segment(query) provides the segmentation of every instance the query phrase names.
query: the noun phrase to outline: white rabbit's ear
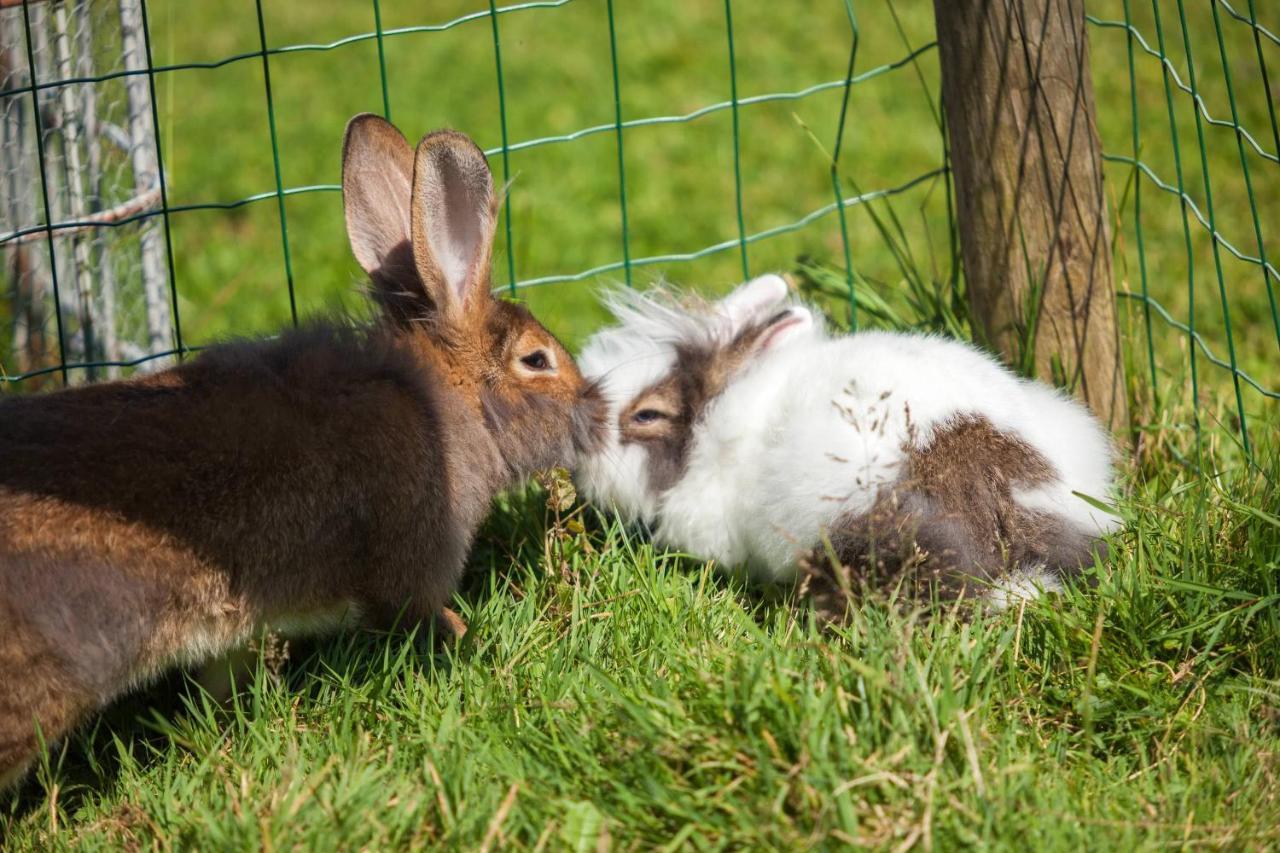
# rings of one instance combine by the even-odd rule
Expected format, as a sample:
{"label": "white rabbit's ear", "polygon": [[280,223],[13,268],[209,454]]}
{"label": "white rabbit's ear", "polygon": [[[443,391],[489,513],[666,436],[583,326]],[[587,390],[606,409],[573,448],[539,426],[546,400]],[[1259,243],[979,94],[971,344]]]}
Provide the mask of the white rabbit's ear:
{"label": "white rabbit's ear", "polygon": [[801,306],[790,306],[775,319],[771,320],[756,342],[754,349],[758,352],[774,349],[813,329],[815,322],[813,315],[809,309]]}
{"label": "white rabbit's ear", "polygon": [[777,274],[768,274],[750,280],[740,285],[717,303],[718,311],[727,323],[729,336],[734,337],[749,325],[765,321],[788,296],[788,286],[784,279]]}

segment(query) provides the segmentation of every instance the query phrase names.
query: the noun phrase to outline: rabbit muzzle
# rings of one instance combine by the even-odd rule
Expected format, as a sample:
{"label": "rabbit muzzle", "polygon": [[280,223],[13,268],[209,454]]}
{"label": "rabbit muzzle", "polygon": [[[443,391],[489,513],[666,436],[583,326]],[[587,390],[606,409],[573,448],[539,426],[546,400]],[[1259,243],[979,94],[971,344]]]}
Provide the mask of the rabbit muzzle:
{"label": "rabbit muzzle", "polygon": [[584,457],[601,452],[606,442],[608,428],[609,408],[600,380],[593,380],[585,384],[572,411],[571,439],[575,464]]}

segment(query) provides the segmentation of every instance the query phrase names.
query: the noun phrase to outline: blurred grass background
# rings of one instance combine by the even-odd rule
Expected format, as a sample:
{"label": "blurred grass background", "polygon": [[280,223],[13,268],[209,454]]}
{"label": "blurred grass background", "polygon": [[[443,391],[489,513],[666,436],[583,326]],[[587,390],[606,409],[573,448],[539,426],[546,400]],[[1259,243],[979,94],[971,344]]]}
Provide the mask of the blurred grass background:
{"label": "blurred grass background", "polygon": [[[937,58],[930,1],[853,3],[860,37],[854,74],[902,63],[853,86],[841,158],[844,196],[899,187],[943,167]],[[612,130],[515,151],[509,155],[511,243],[502,224],[495,259],[496,284],[573,274],[623,260],[616,138]],[[275,189],[262,62],[255,57],[219,67],[166,72],[156,81],[172,205],[228,202]],[[731,110],[721,109],[695,119],[628,129],[623,133],[631,258],[692,252],[737,238]],[[462,129],[490,151],[502,145],[493,28],[484,2],[383,0],[382,29],[453,23],[441,31],[386,35],[384,41],[390,115],[411,139],[442,125]],[[509,144],[562,135],[615,121],[608,10],[599,0],[577,0],[498,15]],[[183,211],[171,217],[180,310],[187,345],[272,330],[290,319],[283,243],[276,201],[271,197],[230,210]],[[622,120],[684,115],[731,98],[725,8],[719,3],[652,2],[614,4]],[[384,110],[376,39],[269,57],[283,187],[337,184],[342,129],[352,113]],[[843,94],[839,86],[802,98],[740,107],[743,222],[747,235],[786,225],[834,201],[828,172]],[[1121,0],[1088,2],[1100,134],[1107,154],[1132,158],[1132,106],[1138,107],[1139,157],[1166,184],[1176,185],[1174,138],[1179,143],[1184,192],[1208,214],[1191,97],[1174,88],[1171,130],[1161,62],[1134,42],[1134,88],[1130,88],[1127,30],[1105,24],[1125,17]],[[741,0],[732,6],[739,99],[800,89],[845,78],[853,34],[844,4],[832,2],[786,11],[765,0]],[[1256,55],[1280,69],[1280,45],[1221,10],[1223,46],[1218,46],[1210,3],[1184,9],[1204,108],[1217,120],[1231,120],[1222,55],[1229,61],[1239,118],[1269,157],[1243,146],[1265,239],[1280,221],[1275,123]],[[1227,327],[1207,229],[1191,218],[1189,254],[1179,198],[1142,177],[1142,226],[1148,292],[1182,323],[1194,302],[1197,328],[1219,358],[1227,359]],[[887,200],[902,223],[911,268],[907,274],[862,207],[849,208],[849,237],[855,277],[891,298],[911,274],[943,287],[954,274],[945,185],[934,176]],[[339,192],[289,194],[284,205],[299,314],[362,310],[361,277],[346,247]],[[212,60],[259,49],[259,34],[253,4],[231,6],[151,0],[153,52],[157,65]],[[1279,345],[1261,268],[1223,252],[1223,279],[1240,366],[1270,389]],[[306,2],[264,3],[263,27],[268,47],[327,43],[375,30],[373,4]],[[1218,231],[1246,255],[1258,255],[1240,156],[1232,128],[1205,125],[1205,149]],[[622,269],[529,289],[521,295],[572,347],[602,321],[593,294],[600,283],[622,281]],[[800,258],[844,265],[838,218],[833,212],[796,231],[747,246],[749,271],[793,269]],[[1107,163],[1120,290],[1141,292],[1132,164]],[[637,266],[632,280],[641,285],[660,277],[699,288],[724,289],[744,276],[737,245],[692,261]],[[1187,402],[1187,337],[1155,316],[1153,345],[1160,383]],[[1188,62],[1176,5],[1159,2],[1169,67],[1188,82]],[[1138,375],[1148,374],[1141,303],[1121,299],[1124,333]],[[1159,49],[1151,5],[1133,4],[1133,24],[1152,49]],[[1203,403],[1229,389],[1228,372],[1202,368]],[[1274,403],[1247,389],[1246,412],[1274,421]],[[501,181],[502,157],[490,161]]]}
{"label": "blurred grass background", "polygon": [[[500,227],[494,280],[506,284],[509,254],[519,280],[572,273],[623,259],[616,142],[612,131],[510,154],[512,244]],[[638,128],[624,134],[632,258],[696,250],[737,237],[730,109],[684,123]],[[614,122],[608,19],[604,2],[578,2],[499,15],[509,139],[514,143]],[[243,61],[220,70],[167,73],[159,84],[173,204],[238,199],[274,187],[261,65]],[[268,330],[289,319],[282,247],[274,202],[270,199],[230,212],[194,212],[173,218],[182,310],[193,344],[217,335]],[[721,5],[661,2],[615,5],[623,120],[685,113],[731,98],[725,16]],[[411,139],[442,125],[462,129],[489,150],[501,144],[493,31],[486,17],[440,32],[393,36],[384,40],[392,118]],[[338,183],[341,130],[353,112],[383,110],[376,42],[365,41],[328,52],[273,56],[271,72],[284,186]],[[826,157],[804,128],[831,146],[843,93],[837,89],[802,99],[741,108],[744,219],[748,234],[785,224],[833,200]],[[798,89],[844,79],[851,31],[841,3],[781,16],[772,4],[755,2],[734,5],[739,97]],[[924,91],[909,68],[859,85],[844,156],[871,188],[895,185],[942,165],[942,146],[930,106],[936,94]],[[350,302],[361,277],[347,250],[337,192],[289,197],[286,206],[300,307],[315,311]],[[153,4],[156,62],[208,59],[258,48],[255,15],[205,11],[164,0]],[[271,3],[264,21],[271,46],[326,41],[374,29],[370,4]],[[526,296],[553,328],[573,342],[598,323],[589,281],[532,289]],[[929,6],[921,4],[903,19],[905,37],[897,36],[885,8],[878,9],[875,38],[863,40],[857,71],[896,60],[931,40]],[[834,214],[810,230],[751,246],[750,267],[761,270],[792,267],[797,255],[841,256]],[[637,269],[638,283],[664,273],[676,281],[723,287],[743,277],[736,247],[699,262]],[[446,22],[488,7],[476,2],[433,2],[426,21],[420,3],[383,2],[383,28]],[[930,51],[922,59],[922,72],[936,79],[936,60]],[[895,124],[904,132],[887,146],[884,130]],[[886,270],[883,257],[867,257],[866,267]],[[491,159],[501,181],[501,157]]]}

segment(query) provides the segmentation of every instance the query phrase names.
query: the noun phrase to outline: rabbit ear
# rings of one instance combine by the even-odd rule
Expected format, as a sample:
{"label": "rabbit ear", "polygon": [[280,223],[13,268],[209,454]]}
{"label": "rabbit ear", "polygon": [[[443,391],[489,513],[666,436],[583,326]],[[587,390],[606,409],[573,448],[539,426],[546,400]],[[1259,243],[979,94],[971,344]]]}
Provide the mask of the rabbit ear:
{"label": "rabbit ear", "polygon": [[775,348],[796,336],[812,329],[815,321],[810,309],[800,306],[789,306],[785,312],[770,320],[753,347],[756,352]]}
{"label": "rabbit ear", "polygon": [[342,158],[342,190],[347,233],[353,253],[363,269],[377,283],[421,291],[409,257],[410,223],[410,205],[413,170],[413,152],[407,141],[393,125],[378,116],[366,113],[355,116],[346,127]]}
{"label": "rabbit ear", "polygon": [[455,323],[489,299],[489,264],[497,218],[497,199],[484,152],[464,134],[445,130],[430,134],[419,143],[414,160],[412,195],[411,228],[414,264],[428,295],[444,317]]}
{"label": "rabbit ear", "polygon": [[781,276],[774,274],[767,274],[750,280],[740,285],[717,303],[720,314],[727,322],[730,337],[734,337],[749,325],[766,320],[788,294],[788,286]]}

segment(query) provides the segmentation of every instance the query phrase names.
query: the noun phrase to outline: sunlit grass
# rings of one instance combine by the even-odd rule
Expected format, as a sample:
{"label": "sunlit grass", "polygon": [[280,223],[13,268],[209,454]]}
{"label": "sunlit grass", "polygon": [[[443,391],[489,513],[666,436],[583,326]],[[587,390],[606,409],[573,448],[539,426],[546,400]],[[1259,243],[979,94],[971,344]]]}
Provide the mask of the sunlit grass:
{"label": "sunlit grass", "polygon": [[[426,844],[498,848],[908,846],[1060,849],[1195,846],[1265,849],[1280,845],[1280,468],[1276,403],[1245,396],[1257,449],[1251,466],[1240,452],[1228,374],[1201,364],[1201,400],[1190,400],[1186,337],[1155,320],[1153,388],[1141,311],[1120,303],[1137,441],[1122,463],[1121,529],[1106,563],[1068,592],[998,615],[873,599],[839,630],[823,632],[790,590],[764,592],[730,583],[701,563],[663,552],[587,509],[585,533],[550,528],[538,487],[499,499],[456,603],[472,629],[460,645],[368,632],[299,645],[263,664],[225,707],[180,675],[119,704],[47,760],[16,798],[0,795],[0,836],[12,847],[380,848]],[[511,155],[511,244],[500,230],[496,281],[568,274],[623,259],[615,137],[609,132]],[[737,236],[730,112],[626,132],[625,141],[631,257],[697,250]],[[174,216],[178,292],[189,344],[274,329],[289,319],[282,239],[274,199],[236,209]],[[175,203],[228,201],[275,187],[259,60],[217,70],[177,72],[157,80]],[[579,1],[500,16],[509,140],[519,142],[614,120],[605,4]],[[861,325],[970,334],[962,299],[957,299],[942,182],[928,181],[876,209],[887,231],[861,206],[848,217]],[[722,5],[616,2],[623,118],[682,114],[729,98]],[[375,43],[368,41],[326,52],[271,57],[284,186],[336,183],[341,129],[352,112],[382,109]],[[499,146],[492,28],[483,18],[443,31],[386,40],[392,116],[412,137],[447,124]],[[841,93],[742,108],[744,221],[749,234],[791,222],[833,200],[827,164]],[[936,53],[920,58],[926,92],[911,65],[854,87],[843,162],[845,195],[895,186],[941,164],[942,148],[929,99],[937,97]],[[776,3],[734,2],[740,95],[792,90],[844,76],[850,44],[843,3],[781,14]],[[346,247],[337,192],[292,195],[285,203],[295,292],[302,314],[360,309],[359,279]],[[1177,199],[1145,186],[1142,203],[1148,290],[1185,320],[1188,268],[1195,273],[1197,311],[1214,352],[1226,356],[1211,246],[1195,222],[1188,265]],[[211,59],[258,47],[253,10],[151,0],[157,62]],[[830,216],[799,232],[749,246],[749,270],[800,270],[814,296],[839,319],[846,280],[837,218]],[[1270,389],[1277,386],[1275,337],[1258,268],[1228,259],[1225,266],[1240,362]],[[1090,29],[1101,135],[1108,152],[1131,153],[1124,32]],[[264,3],[270,44],[328,41],[373,28],[366,4]],[[889,62],[932,40],[932,3],[897,3],[905,44],[885,3],[856,4],[862,33],[858,70]],[[1233,133],[1211,127],[1209,162],[1220,229],[1245,250],[1253,234]],[[602,322],[593,279],[526,290],[535,311],[573,345]],[[1173,167],[1158,63],[1138,56],[1143,157],[1168,180]],[[1120,289],[1140,291],[1129,169],[1109,164]],[[662,274],[698,288],[723,289],[743,276],[737,247],[696,261],[634,268],[637,285]],[[1267,143],[1265,98],[1243,67],[1254,46],[1237,22],[1227,32],[1243,119]],[[1207,8],[1188,9],[1210,111],[1228,110],[1210,70],[1218,59]],[[1268,230],[1280,215],[1275,163],[1251,161],[1256,199]],[[1201,197],[1190,111],[1177,113],[1190,196]],[[423,24],[423,4],[385,0],[384,27]],[[430,20],[440,23],[488,4],[431,3]],[[1089,3],[1098,17],[1120,18],[1120,2]]]}
{"label": "sunlit grass", "polygon": [[[1126,523],[1104,568],[1068,593],[998,614],[923,609],[898,601],[871,601],[840,629],[824,633],[788,593],[767,597],[724,580],[706,565],[660,553],[605,520],[544,545],[540,489],[499,502],[458,605],[472,630],[458,647],[434,651],[430,640],[366,633],[294,648],[287,662],[264,665],[226,708],[180,680],[117,708],[80,737],[0,813],[0,827],[14,846],[379,847],[422,844],[596,847],[605,840],[624,848],[680,843],[711,847],[931,843],[943,849],[973,843],[1058,849],[1154,847],[1181,844],[1265,848],[1280,843],[1280,568],[1280,517],[1267,479],[1243,468],[1204,481],[1175,466],[1127,469]],[[1267,453],[1266,476],[1280,475],[1273,447]]]}

